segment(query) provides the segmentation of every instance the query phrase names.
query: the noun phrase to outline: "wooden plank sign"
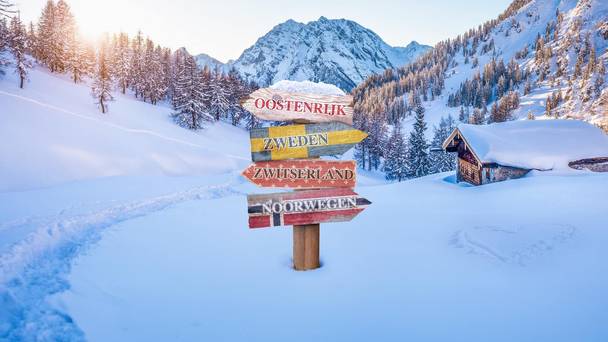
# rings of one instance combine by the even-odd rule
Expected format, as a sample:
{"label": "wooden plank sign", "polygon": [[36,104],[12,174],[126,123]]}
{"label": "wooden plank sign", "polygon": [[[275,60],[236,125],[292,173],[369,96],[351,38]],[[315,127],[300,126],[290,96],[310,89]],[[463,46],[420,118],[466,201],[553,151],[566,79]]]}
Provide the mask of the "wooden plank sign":
{"label": "wooden plank sign", "polygon": [[356,166],[354,161],[331,161],[316,159],[310,159],[308,160],[297,160],[275,161],[257,162],[252,164],[243,171],[242,175],[256,185],[263,187],[277,187],[303,189],[324,188],[342,187],[353,188],[356,182]]}
{"label": "wooden plank sign", "polygon": [[337,122],[315,124],[304,124],[259,128],[252,129],[250,133],[252,160],[257,161],[279,160],[316,157],[343,154],[369,135],[348,125]]}
{"label": "wooden plank sign", "polygon": [[349,221],[366,208],[371,202],[347,188],[336,188],[334,189],[310,190],[293,192],[255,195],[248,195],[249,228],[255,228],[292,225],[303,225],[327,222],[342,222]]}
{"label": "wooden plank sign", "polygon": [[241,101],[242,106],[260,119],[278,121],[305,120],[309,122],[341,122],[352,125],[353,121],[353,98],[349,95],[332,95],[304,94],[292,93],[280,90],[269,88],[264,88],[255,91]]}

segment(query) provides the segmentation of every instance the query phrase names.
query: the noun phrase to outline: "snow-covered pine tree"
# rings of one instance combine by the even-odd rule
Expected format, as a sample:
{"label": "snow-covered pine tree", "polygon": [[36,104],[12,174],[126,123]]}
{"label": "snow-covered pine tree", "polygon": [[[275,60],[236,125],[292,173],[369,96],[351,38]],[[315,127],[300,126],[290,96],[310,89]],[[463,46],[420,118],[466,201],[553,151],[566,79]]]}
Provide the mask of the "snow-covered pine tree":
{"label": "snow-covered pine tree", "polygon": [[48,0],[44,8],[38,21],[37,43],[35,49],[35,56],[37,60],[49,67],[50,71],[55,71],[54,68],[55,65],[52,61],[52,51],[56,50],[55,33],[56,20],[55,19],[55,5],[52,0]]}
{"label": "snow-covered pine tree", "polygon": [[6,23],[6,18],[0,17],[0,75],[4,74],[3,67],[9,64],[9,60],[3,53],[9,46],[9,30]]}
{"label": "snow-covered pine tree", "polygon": [[[244,121],[245,119],[245,125],[248,130],[250,130],[253,128],[259,127],[261,124],[259,120],[252,114],[248,111],[241,107],[243,111]],[[255,82],[252,81],[248,83],[245,83],[244,88],[244,94],[247,95],[253,92],[259,88]]]}
{"label": "snow-covered pine tree", "polygon": [[407,143],[403,135],[400,122],[396,122],[392,133],[386,146],[385,157],[385,161],[382,170],[385,174],[385,178],[388,180],[394,180],[401,181],[406,179],[408,175],[407,165]]}
{"label": "snow-covered pine tree", "polygon": [[14,16],[11,20],[9,35],[9,43],[10,49],[14,57],[15,65],[15,72],[20,78],[19,84],[20,88],[24,88],[24,83],[27,78],[28,69],[32,67],[26,56],[27,39],[27,35],[25,27],[21,22],[19,16]]}
{"label": "snow-covered pine tree", "polygon": [[129,86],[131,65],[131,53],[129,45],[129,38],[127,34],[123,32],[119,32],[116,43],[113,47],[113,59],[114,71],[113,73],[118,87],[123,94],[125,94],[126,90]]}
{"label": "snow-covered pine tree", "polygon": [[226,115],[226,112],[229,108],[228,93],[226,88],[225,79],[224,75],[218,70],[216,70],[213,75],[211,82],[210,105],[209,110],[217,122],[221,117]]}
{"label": "snow-covered pine tree", "polygon": [[173,97],[173,71],[171,63],[172,58],[171,55],[171,50],[168,48],[162,48],[161,61],[163,72],[163,78],[162,82],[165,86],[166,90],[164,94],[164,99]]}
{"label": "snow-covered pine tree", "polygon": [[161,59],[161,51],[160,47],[155,48],[153,41],[149,39],[146,39],[146,46],[144,54],[143,66],[144,70],[143,85],[143,101],[150,100],[150,103],[155,104],[163,98],[166,88],[163,83],[164,77]]}
{"label": "snow-covered pine tree", "polygon": [[67,54],[68,58],[66,62],[67,70],[71,75],[71,77],[74,83],[82,82],[83,77],[89,73],[91,68],[91,61],[88,60],[86,47],[80,39],[74,34],[69,43],[69,49],[67,50]]}
{"label": "snow-covered pine tree", "polygon": [[410,178],[417,177],[421,177],[429,174],[430,172],[429,146],[425,136],[425,132],[427,129],[427,125],[425,121],[424,113],[425,111],[421,104],[415,108],[415,121],[408,142],[407,167]]}
{"label": "snow-covered pine tree", "polygon": [[143,72],[143,46],[144,42],[142,32],[138,31],[136,35],[133,39],[131,43],[130,78],[129,83],[131,88],[134,92],[136,97],[143,97],[144,81],[145,76]]}
{"label": "snow-covered pine tree", "polygon": [[103,43],[98,52],[96,67],[96,70],[94,74],[94,79],[92,85],[92,91],[91,93],[96,102],[95,102],[100,108],[102,113],[106,113],[108,110],[108,102],[113,100],[113,97],[111,93],[112,86],[112,82],[107,53],[107,47]]}
{"label": "snow-covered pine tree", "polygon": [[[434,127],[434,136],[431,145],[430,159],[431,161],[431,169],[432,173],[437,173],[455,170],[456,168],[456,158],[453,153],[449,153],[442,149],[443,142],[445,141],[456,127],[455,122],[451,115],[446,119],[442,117],[438,127]],[[474,112],[480,110],[476,108]]]}
{"label": "snow-covered pine tree", "polygon": [[53,37],[54,43],[51,52],[51,62],[53,65],[53,69],[62,72],[66,71],[68,69],[69,53],[71,48],[70,44],[74,42],[76,33],[76,25],[75,20],[66,1],[62,0],[59,0],[55,7],[55,17]]}
{"label": "snow-covered pine tree", "polygon": [[33,57],[35,53],[36,41],[37,40],[35,26],[34,28],[34,24],[31,20],[28,27],[27,36],[27,53],[31,55]]}
{"label": "snow-covered pine tree", "polygon": [[[369,169],[367,163],[367,155],[369,152],[369,147],[370,147],[368,138],[363,140],[363,141],[355,145],[354,158],[357,163],[358,167],[362,169]],[[359,111],[355,110],[353,118],[354,126],[355,128],[364,132],[369,132],[369,116],[365,114],[360,113]]]}
{"label": "snow-covered pine tree", "polygon": [[381,165],[381,161],[385,155],[387,139],[387,132],[386,117],[382,114],[378,113],[373,116],[368,124],[369,128],[367,132],[370,135],[364,140],[368,142],[367,149],[367,158],[368,170],[378,170]]}
{"label": "snow-covered pine tree", "polygon": [[175,87],[175,92],[173,100],[175,110],[173,114],[176,123],[184,127],[195,130],[203,127],[203,121],[213,121],[214,118],[207,112],[203,102],[204,96],[201,87],[201,73],[197,67],[195,59],[189,55],[185,55],[183,64],[179,67]]}
{"label": "snow-covered pine tree", "polygon": [[228,94],[228,107],[227,112],[232,125],[237,126],[243,118],[245,114],[243,109],[239,104],[240,99],[248,94],[245,84],[242,82],[236,69],[232,68],[226,76],[226,90]]}
{"label": "snow-covered pine tree", "polygon": [[14,4],[11,1],[7,0],[0,0],[0,17],[12,17],[10,16],[17,12],[14,8]]}

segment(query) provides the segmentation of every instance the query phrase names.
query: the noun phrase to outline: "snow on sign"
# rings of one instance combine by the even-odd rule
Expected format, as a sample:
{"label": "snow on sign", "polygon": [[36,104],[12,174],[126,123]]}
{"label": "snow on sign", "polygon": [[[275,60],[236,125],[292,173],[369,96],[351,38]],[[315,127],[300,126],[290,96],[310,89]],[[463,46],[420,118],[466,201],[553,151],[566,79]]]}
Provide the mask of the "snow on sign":
{"label": "snow on sign", "polygon": [[334,189],[312,190],[284,193],[248,195],[249,228],[258,228],[289,225],[303,225],[327,222],[340,222],[349,221],[366,208],[371,202],[355,193],[351,189],[341,188]]}
{"label": "snow on sign", "polygon": [[243,176],[255,184],[262,187],[279,187],[303,189],[343,187],[352,188],[355,186],[356,178],[356,166],[354,161],[329,161],[317,159],[310,160],[298,160],[255,162],[242,172]]}
{"label": "snow on sign", "polygon": [[250,133],[252,160],[256,161],[279,160],[316,157],[342,154],[367,137],[367,134],[348,125],[338,122],[328,122],[330,123],[309,124],[269,127],[252,129]]}
{"label": "snow on sign", "polygon": [[305,94],[293,93],[271,88],[264,88],[255,91],[241,101],[241,105],[260,119],[278,121],[304,120],[310,122],[341,122],[352,125],[353,121],[353,115],[352,96],[348,95],[333,95]]}

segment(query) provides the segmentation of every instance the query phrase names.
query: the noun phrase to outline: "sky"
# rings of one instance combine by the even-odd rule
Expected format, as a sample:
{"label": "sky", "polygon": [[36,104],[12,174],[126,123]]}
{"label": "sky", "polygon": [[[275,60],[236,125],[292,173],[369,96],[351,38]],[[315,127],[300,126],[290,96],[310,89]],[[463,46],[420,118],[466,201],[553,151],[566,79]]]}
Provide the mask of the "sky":
{"label": "sky", "polygon": [[[238,58],[242,51],[254,44],[256,40],[278,24],[290,19],[305,23],[315,20],[322,16],[332,19],[343,18],[353,20],[378,34],[384,41],[393,46],[406,46],[412,39],[424,44],[433,45],[439,41],[455,36],[492,18],[497,17],[512,0],[467,0],[463,1],[445,0],[362,0],[340,1],[316,0],[297,1],[283,0],[226,0],[220,1],[198,0],[67,0],[84,36],[91,39],[97,38],[104,32],[117,32],[121,30],[133,35],[139,29],[157,43],[175,49],[185,46],[191,54],[205,53],[223,62]],[[18,6],[24,21],[37,20],[46,0],[13,0]]]}

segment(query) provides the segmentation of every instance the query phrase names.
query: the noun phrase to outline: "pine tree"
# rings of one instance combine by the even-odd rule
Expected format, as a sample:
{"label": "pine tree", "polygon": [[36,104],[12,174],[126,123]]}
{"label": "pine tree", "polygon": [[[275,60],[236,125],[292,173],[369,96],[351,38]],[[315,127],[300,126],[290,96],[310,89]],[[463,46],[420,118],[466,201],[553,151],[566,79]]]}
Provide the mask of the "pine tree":
{"label": "pine tree", "polygon": [[56,50],[55,33],[56,22],[55,17],[55,5],[52,0],[48,0],[38,21],[37,43],[35,50],[35,57],[41,62],[49,67],[53,72],[55,66],[51,52]]}
{"label": "pine tree", "polygon": [[28,69],[32,67],[26,56],[27,33],[18,16],[16,16],[11,19],[11,25],[9,35],[9,45],[15,61],[15,73],[17,73],[20,79],[19,84],[20,88],[24,88],[24,82],[27,78]]}
{"label": "pine tree", "polygon": [[14,8],[13,9],[14,5],[11,1],[7,0],[0,0],[0,18],[3,17],[10,17],[16,12]]}
{"label": "pine tree", "polygon": [[427,175],[430,173],[430,161],[428,151],[429,147],[425,137],[425,132],[427,128],[424,115],[424,108],[420,105],[415,110],[415,122],[413,126],[413,130],[410,134],[408,142],[407,167],[409,173],[409,177],[419,177]]}
{"label": "pine tree", "polygon": [[432,173],[437,173],[455,170],[456,168],[456,158],[454,154],[446,152],[442,147],[444,141],[448,138],[455,128],[455,122],[451,115],[446,119],[442,117],[438,127],[434,127],[434,136],[431,145],[430,160]]}
{"label": "pine tree", "polygon": [[386,117],[382,114],[376,114],[371,118],[371,122],[369,124],[368,138],[366,140],[368,144],[367,162],[369,170],[378,170],[381,165],[381,160],[385,157],[387,138],[387,132]]}
{"label": "pine tree", "polygon": [[135,97],[143,97],[144,87],[143,80],[145,76],[143,69],[143,39],[142,32],[138,31],[136,36],[132,39],[131,45],[130,78],[129,83],[131,87],[135,94]]}
{"label": "pine tree", "polygon": [[209,108],[211,113],[217,122],[223,116],[229,107],[228,96],[225,85],[225,80],[223,76],[220,72],[215,72],[214,76],[211,80],[211,91],[210,106]]}
{"label": "pine tree", "polygon": [[54,23],[52,40],[53,40],[50,51],[50,62],[52,70],[62,72],[66,71],[68,68],[67,62],[70,60],[69,56],[69,52],[75,39],[76,24],[68,4],[63,0],[59,0],[55,6],[54,17]]}
{"label": "pine tree", "polygon": [[4,50],[8,49],[9,45],[9,36],[10,38],[9,29],[7,26],[5,18],[0,17],[0,75],[4,75],[3,67],[9,65],[10,63],[8,59],[4,54]]}
{"label": "pine tree", "polygon": [[175,86],[175,94],[173,99],[175,111],[173,115],[176,122],[182,126],[194,130],[201,129],[204,121],[213,121],[213,117],[207,112],[203,102],[204,98],[201,88],[201,74],[193,57],[187,54],[184,58],[184,62],[179,68]]}
{"label": "pine tree", "polygon": [[407,169],[407,146],[401,128],[401,124],[397,122],[387,145],[386,156],[382,171],[385,172],[385,176],[387,180],[394,180],[401,181],[406,179],[408,174]]}
{"label": "pine tree", "polygon": [[90,62],[87,56],[87,50],[81,40],[74,35],[73,39],[71,40],[69,45],[69,49],[67,53],[68,58],[66,63],[67,67],[67,71],[69,71],[71,75],[72,81],[75,83],[81,82],[84,76],[88,74],[91,68]]}
{"label": "pine tree", "polygon": [[100,108],[102,113],[106,113],[108,110],[108,102],[113,100],[113,97],[111,93],[112,83],[109,67],[109,63],[105,44],[99,49],[98,53],[96,69],[92,86],[92,95],[96,102],[95,102]]}
{"label": "pine tree", "polygon": [[127,34],[121,31],[118,35],[116,43],[113,47],[113,56],[114,74],[116,82],[121,93],[125,94],[126,90],[129,86],[131,65],[131,52],[129,46],[129,38]]}

